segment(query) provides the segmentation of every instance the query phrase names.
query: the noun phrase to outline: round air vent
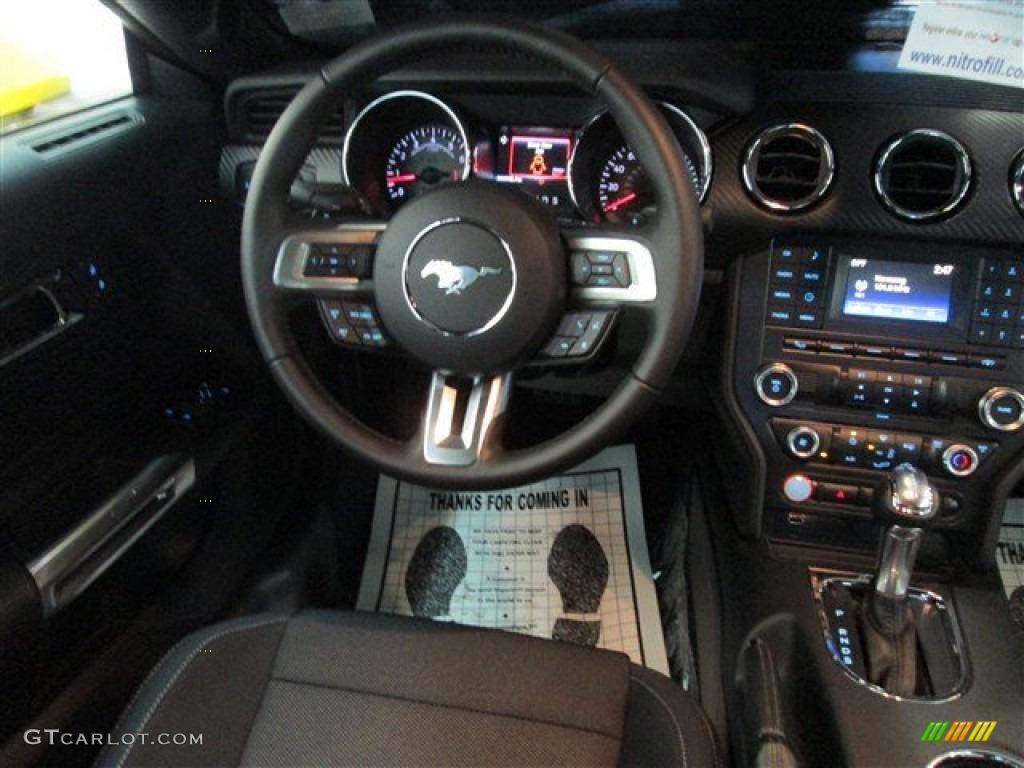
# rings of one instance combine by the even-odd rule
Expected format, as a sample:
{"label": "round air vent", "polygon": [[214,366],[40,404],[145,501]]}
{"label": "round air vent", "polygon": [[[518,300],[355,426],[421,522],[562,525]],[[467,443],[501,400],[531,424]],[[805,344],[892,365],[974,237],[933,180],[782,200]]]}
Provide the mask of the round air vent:
{"label": "round air vent", "polygon": [[892,213],[907,220],[920,222],[941,218],[951,213],[964,201],[970,186],[972,172],[971,161],[964,146],[951,136],[940,131],[928,129],[919,129],[901,135],[884,146],[879,154],[873,179],[875,191],[883,203]]}
{"label": "round air vent", "polygon": [[1010,183],[1010,189],[1011,195],[1019,211],[1024,215],[1024,148],[1018,154],[1011,168]]}
{"label": "round air vent", "polygon": [[743,180],[746,188],[756,202],[774,212],[796,212],[807,208],[821,199],[831,186],[835,172],[834,155],[830,145],[823,135],[814,129],[800,124],[785,124],[763,131],[748,147],[742,168]]}

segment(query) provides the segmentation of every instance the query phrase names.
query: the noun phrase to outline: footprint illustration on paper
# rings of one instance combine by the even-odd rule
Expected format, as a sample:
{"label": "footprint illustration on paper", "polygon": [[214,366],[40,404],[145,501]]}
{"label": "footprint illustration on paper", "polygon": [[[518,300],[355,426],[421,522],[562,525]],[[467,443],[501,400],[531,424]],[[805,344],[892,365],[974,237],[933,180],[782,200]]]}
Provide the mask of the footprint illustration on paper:
{"label": "footprint illustration on paper", "polygon": [[552,633],[552,638],[580,645],[596,646],[601,633],[601,622],[599,616],[600,602],[606,588],[609,576],[609,566],[607,557],[600,543],[593,533],[583,525],[573,524],[562,529],[556,537],[548,558],[548,575],[558,589],[562,599],[564,617],[556,620]]}
{"label": "footprint illustration on paper", "polygon": [[467,556],[465,546],[459,534],[450,526],[438,526],[428,531],[422,538],[414,551],[405,576],[405,591],[414,616],[436,618],[449,615],[451,599],[456,589],[465,577],[467,569]]}

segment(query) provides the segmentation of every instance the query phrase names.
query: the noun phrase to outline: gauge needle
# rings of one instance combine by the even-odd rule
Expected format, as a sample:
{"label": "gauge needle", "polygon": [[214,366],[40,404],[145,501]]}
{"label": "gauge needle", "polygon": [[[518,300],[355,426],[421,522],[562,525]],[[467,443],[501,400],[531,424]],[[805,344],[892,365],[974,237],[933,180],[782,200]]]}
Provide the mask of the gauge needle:
{"label": "gauge needle", "polygon": [[405,174],[386,177],[386,181],[389,185],[394,184],[403,184],[412,182],[417,180],[418,176],[414,174]]}
{"label": "gauge needle", "polygon": [[611,202],[604,206],[604,212],[613,212],[631,202],[637,198],[637,193],[631,192]]}

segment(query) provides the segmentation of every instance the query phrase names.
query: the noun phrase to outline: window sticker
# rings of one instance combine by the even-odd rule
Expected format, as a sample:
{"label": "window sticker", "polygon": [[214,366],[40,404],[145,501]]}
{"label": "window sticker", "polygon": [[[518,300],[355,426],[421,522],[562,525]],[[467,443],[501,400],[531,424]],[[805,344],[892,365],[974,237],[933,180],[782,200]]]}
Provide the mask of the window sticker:
{"label": "window sticker", "polygon": [[1024,89],[1024,0],[987,0],[971,2],[960,2],[953,0],[936,0],[923,3],[918,7],[900,57],[899,68],[909,70]]}

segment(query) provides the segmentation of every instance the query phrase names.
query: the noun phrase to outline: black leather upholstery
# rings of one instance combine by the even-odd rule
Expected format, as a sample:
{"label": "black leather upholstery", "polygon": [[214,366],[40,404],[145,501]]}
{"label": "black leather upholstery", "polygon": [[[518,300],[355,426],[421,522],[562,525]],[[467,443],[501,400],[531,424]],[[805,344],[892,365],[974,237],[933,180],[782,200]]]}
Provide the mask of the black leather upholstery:
{"label": "black leather upholstery", "polygon": [[[140,689],[118,725],[112,742],[123,742],[100,756],[100,766],[268,765],[463,765],[467,766],[586,765],[718,766],[720,762],[713,734],[700,708],[667,678],[630,664],[623,655],[500,632],[378,615],[319,611],[286,616],[266,615],[220,624],[188,637],[172,650]],[[159,734],[202,734],[202,744],[160,744]]]}

